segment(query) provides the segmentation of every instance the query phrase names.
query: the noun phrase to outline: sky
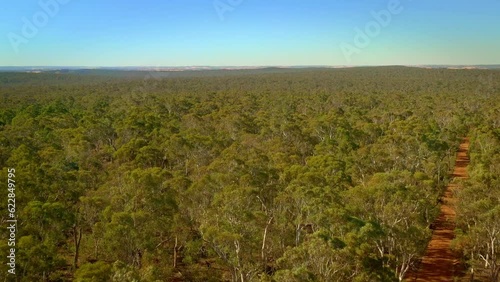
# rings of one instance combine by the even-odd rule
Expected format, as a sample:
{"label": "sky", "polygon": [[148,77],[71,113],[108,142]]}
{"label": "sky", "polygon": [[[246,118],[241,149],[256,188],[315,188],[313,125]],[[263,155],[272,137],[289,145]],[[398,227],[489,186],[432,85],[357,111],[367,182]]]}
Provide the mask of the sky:
{"label": "sky", "polygon": [[46,0],[4,0],[0,12],[0,66],[265,66],[338,65],[418,65],[441,64],[463,65],[476,64],[500,64],[500,0],[470,1],[466,0],[236,0]]}

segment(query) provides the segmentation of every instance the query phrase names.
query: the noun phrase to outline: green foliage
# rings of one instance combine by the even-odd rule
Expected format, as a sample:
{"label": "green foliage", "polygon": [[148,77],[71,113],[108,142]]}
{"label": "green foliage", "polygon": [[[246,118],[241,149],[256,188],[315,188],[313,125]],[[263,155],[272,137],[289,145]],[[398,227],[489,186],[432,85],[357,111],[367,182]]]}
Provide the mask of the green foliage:
{"label": "green foliage", "polygon": [[[16,168],[16,203],[18,210],[19,279],[29,281],[238,281],[389,281],[400,279],[411,269],[425,248],[430,233],[428,226],[435,218],[441,189],[448,180],[459,138],[470,132],[473,139],[471,179],[460,194],[458,247],[466,254],[471,266],[478,270],[485,257],[490,266],[499,261],[491,255],[490,233],[498,226],[499,124],[500,117],[499,88],[492,87],[488,95],[474,92],[482,82],[478,77],[491,75],[493,82],[500,80],[499,71],[426,69],[394,67],[372,68],[293,70],[288,69],[170,73],[161,73],[162,79],[144,80],[144,73],[128,72],[125,76],[105,71],[92,71],[88,74],[40,74],[0,73],[0,166]],[[2,188],[0,195],[6,200],[7,190]],[[2,171],[0,181],[7,183]],[[493,276],[496,268],[489,267]]]}
{"label": "green foliage", "polygon": [[92,282],[111,281],[111,271],[112,267],[104,262],[100,261],[93,264],[90,263],[84,264],[75,272],[75,281],[82,282]]}
{"label": "green foliage", "polygon": [[500,247],[500,189],[500,167],[499,163],[500,141],[500,136],[495,136],[494,130],[485,128],[481,130],[473,130],[470,152],[471,161],[468,169],[470,178],[463,183],[463,187],[458,194],[459,202],[457,212],[457,220],[458,224],[456,232],[457,236],[454,243],[456,249],[463,253],[471,269],[479,275],[484,275],[491,281],[497,281],[500,277],[500,255],[498,251]]}
{"label": "green foliage", "polygon": [[58,253],[56,245],[46,243],[33,236],[24,236],[19,239],[17,246],[19,251],[18,258],[19,258],[17,262],[20,267],[16,269],[17,273],[26,273],[22,276],[28,280],[35,281],[42,281],[56,274],[57,270],[64,267],[64,260]]}

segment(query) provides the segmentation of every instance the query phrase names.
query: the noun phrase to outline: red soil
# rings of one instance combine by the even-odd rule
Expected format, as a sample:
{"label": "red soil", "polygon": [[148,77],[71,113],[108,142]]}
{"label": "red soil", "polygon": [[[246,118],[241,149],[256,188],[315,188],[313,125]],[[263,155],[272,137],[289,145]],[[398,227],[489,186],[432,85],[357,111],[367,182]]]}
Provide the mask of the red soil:
{"label": "red soil", "polygon": [[[442,204],[440,208],[440,216],[433,222],[434,229],[432,237],[427,247],[426,252],[421,262],[418,272],[409,275],[406,281],[441,281],[445,282],[454,281],[453,276],[461,276],[462,269],[459,262],[459,256],[451,251],[451,242],[454,238],[455,216],[454,204],[456,200],[453,195],[453,191],[457,188],[457,184],[450,183],[446,188],[442,197]],[[467,172],[467,166],[469,162],[468,154],[469,144],[469,138],[464,138],[458,150],[453,175],[453,179],[463,179],[468,177]]]}

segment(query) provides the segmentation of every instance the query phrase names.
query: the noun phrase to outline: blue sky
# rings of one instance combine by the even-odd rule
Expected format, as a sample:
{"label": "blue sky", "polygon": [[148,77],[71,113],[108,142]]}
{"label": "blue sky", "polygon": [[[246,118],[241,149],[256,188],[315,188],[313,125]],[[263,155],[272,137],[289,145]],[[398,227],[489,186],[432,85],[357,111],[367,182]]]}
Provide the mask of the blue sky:
{"label": "blue sky", "polygon": [[95,0],[12,0],[3,2],[0,14],[0,66],[183,66],[320,65],[465,64],[500,64],[500,0],[469,1],[465,0],[240,0],[127,0],[117,1]]}

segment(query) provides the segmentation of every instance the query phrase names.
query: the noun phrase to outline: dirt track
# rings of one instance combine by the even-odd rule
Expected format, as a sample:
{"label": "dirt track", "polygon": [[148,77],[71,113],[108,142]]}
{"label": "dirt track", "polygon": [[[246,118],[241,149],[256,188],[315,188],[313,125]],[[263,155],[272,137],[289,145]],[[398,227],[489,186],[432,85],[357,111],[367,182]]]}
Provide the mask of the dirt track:
{"label": "dirt track", "polygon": [[456,199],[453,196],[453,190],[458,188],[456,183],[455,185],[453,179],[467,178],[467,166],[469,162],[468,154],[469,144],[469,138],[464,138],[457,153],[452,182],[446,187],[442,198],[442,204],[440,208],[440,214],[433,224],[434,230],[431,240],[428,245],[426,252],[421,262],[420,267],[418,272],[410,276],[406,281],[428,281],[440,281],[447,282],[454,281],[453,276],[461,276],[461,269],[459,263],[459,259],[450,249],[451,242],[454,238],[455,216],[454,203]]}

